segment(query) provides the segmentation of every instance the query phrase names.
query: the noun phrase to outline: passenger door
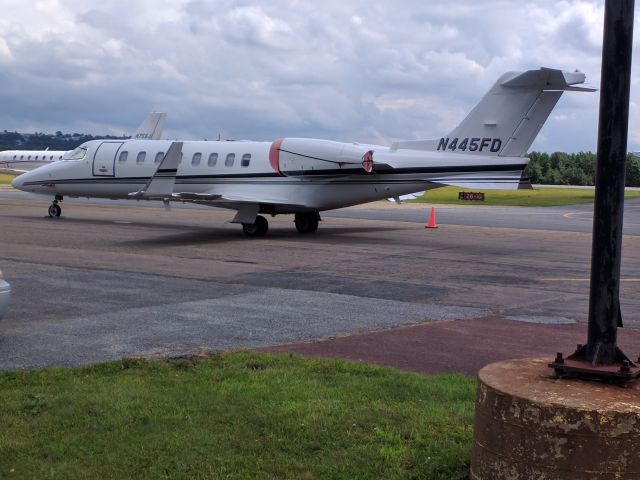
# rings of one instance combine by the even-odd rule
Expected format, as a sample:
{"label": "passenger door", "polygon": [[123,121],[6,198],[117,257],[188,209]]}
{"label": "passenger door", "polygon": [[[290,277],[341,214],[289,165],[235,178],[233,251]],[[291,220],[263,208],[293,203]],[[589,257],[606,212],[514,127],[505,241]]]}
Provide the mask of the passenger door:
{"label": "passenger door", "polygon": [[93,164],[93,176],[108,176],[112,177],[115,176],[114,168],[115,168],[116,155],[124,142],[105,141],[98,146],[94,155]]}

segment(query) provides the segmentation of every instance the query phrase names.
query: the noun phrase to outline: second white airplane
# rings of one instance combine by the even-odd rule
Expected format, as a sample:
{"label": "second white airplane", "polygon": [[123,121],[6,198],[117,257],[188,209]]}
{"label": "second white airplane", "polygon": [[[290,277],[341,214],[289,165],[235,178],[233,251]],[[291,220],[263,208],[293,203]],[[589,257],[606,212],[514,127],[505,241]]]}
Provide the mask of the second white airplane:
{"label": "second white airplane", "polygon": [[[19,175],[39,167],[62,159],[62,157],[71,151],[48,150],[10,150],[0,151],[0,173],[12,175]],[[163,132],[167,114],[163,112],[151,112],[143,121],[134,134],[132,138],[137,139],[160,139]]]}
{"label": "second white airplane", "polygon": [[321,211],[349,206],[449,185],[472,188],[499,189],[517,189],[521,175],[528,162],[527,151],[562,94],[566,90],[594,91],[592,89],[574,86],[584,82],[585,74],[543,68],[503,74],[462,123],[447,135],[435,140],[397,142],[389,146],[336,142],[316,139],[284,138],[272,142],[228,141],[158,141],[140,140],[87,142],[65,156],[62,160],[17,177],[12,186],[25,191],[50,194],[54,199],[48,214],[57,218],[61,213],[60,202],[64,196],[146,200],[162,200],[167,207],[171,201],[190,202],[236,210],[233,222],[241,224],[246,235],[261,236],[267,233],[269,221],[262,215],[294,214],[296,228],[301,234],[317,231]]}

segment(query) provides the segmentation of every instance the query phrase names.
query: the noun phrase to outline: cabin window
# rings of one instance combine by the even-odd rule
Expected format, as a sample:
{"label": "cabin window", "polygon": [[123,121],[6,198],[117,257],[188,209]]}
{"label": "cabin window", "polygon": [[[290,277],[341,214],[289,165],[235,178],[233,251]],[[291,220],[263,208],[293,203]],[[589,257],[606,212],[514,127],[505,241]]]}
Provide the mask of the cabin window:
{"label": "cabin window", "polygon": [[127,161],[128,153],[127,151],[122,151],[119,156],[119,160],[118,160],[120,164],[124,164]]}
{"label": "cabin window", "polygon": [[28,158],[28,160],[31,160],[31,155],[29,155]]}
{"label": "cabin window", "polygon": [[59,160],[62,159],[63,156],[61,154],[59,157]]}
{"label": "cabin window", "polygon": [[201,161],[202,153],[198,153],[194,153],[194,154],[192,158],[192,166],[199,166]]}
{"label": "cabin window", "polygon": [[249,166],[251,158],[251,154],[245,154],[242,156],[241,163],[241,167],[243,167],[244,168]]}
{"label": "cabin window", "polygon": [[13,158],[13,160],[16,160],[17,156],[18,155],[14,155]]}
{"label": "cabin window", "polygon": [[40,157],[36,155],[35,158],[35,160],[38,160],[39,158]]}
{"label": "cabin window", "polygon": [[208,166],[211,167],[215,166],[217,162],[218,157],[218,153],[212,153],[209,155],[208,162]]}
{"label": "cabin window", "polygon": [[228,167],[232,167],[234,164],[235,158],[235,154],[233,153],[231,153],[227,155],[225,161],[225,166]]}
{"label": "cabin window", "polygon": [[164,152],[158,152],[155,157],[154,162],[155,164],[159,164],[162,160],[165,154]]}
{"label": "cabin window", "polygon": [[20,158],[22,161],[24,159],[24,155],[21,155]]}
{"label": "cabin window", "polygon": [[51,155],[50,158],[51,162],[53,159],[53,155]]}
{"label": "cabin window", "polygon": [[142,151],[143,152],[139,152],[136,159],[136,164],[143,164],[146,156],[146,152]]}

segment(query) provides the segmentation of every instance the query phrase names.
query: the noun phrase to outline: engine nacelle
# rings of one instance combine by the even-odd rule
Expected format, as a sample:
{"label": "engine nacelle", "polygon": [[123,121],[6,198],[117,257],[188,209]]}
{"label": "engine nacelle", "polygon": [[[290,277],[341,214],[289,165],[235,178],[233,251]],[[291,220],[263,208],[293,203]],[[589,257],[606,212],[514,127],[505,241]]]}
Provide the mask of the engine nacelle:
{"label": "engine nacelle", "polygon": [[296,138],[285,138],[274,141],[271,146],[269,160],[274,170],[280,174],[288,176],[319,175],[341,175],[353,173],[371,172],[373,168],[373,153],[367,145],[344,143],[324,140]]}

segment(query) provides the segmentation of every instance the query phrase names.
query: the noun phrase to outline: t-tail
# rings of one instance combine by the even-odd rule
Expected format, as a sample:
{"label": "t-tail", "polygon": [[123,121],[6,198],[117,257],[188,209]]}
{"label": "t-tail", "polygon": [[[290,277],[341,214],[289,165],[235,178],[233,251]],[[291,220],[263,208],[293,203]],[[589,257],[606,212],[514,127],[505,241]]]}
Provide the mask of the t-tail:
{"label": "t-tail", "polygon": [[529,184],[521,181],[522,174],[529,160],[526,156],[527,152],[564,91],[595,91],[590,88],[575,86],[584,83],[586,76],[582,73],[543,68],[521,72],[510,72],[503,74],[462,122],[449,134],[438,139],[394,142],[389,151],[401,157],[419,157],[421,153],[427,162],[432,161],[445,165],[441,174],[433,175],[428,179],[435,184],[475,189],[510,189],[527,188]]}
{"label": "t-tail", "polygon": [[450,134],[434,140],[395,142],[392,148],[399,149],[426,150],[507,157],[524,157],[564,91],[594,91],[594,89],[575,86],[585,82],[585,74],[577,72],[568,72],[547,68],[519,72],[509,72],[502,75],[464,120]]}

